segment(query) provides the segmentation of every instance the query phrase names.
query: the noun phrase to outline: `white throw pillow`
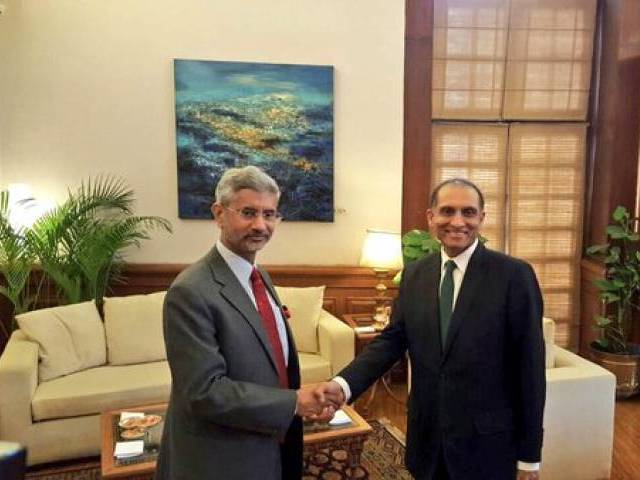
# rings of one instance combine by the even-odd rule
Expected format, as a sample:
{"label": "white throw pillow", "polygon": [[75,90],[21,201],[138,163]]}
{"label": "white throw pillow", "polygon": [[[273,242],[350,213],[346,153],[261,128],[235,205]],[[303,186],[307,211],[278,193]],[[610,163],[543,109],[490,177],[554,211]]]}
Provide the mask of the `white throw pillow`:
{"label": "white throw pillow", "polygon": [[290,314],[288,321],[292,331],[298,351],[308,353],[319,353],[319,348],[317,333],[320,313],[322,309],[325,286],[311,287],[286,287],[276,286],[275,289],[283,305],[286,306]]}
{"label": "white throw pillow", "polygon": [[104,327],[94,301],[37,310],[16,316],[17,323],[26,336],[39,345],[39,380],[42,382],[85,369],[104,364],[106,360],[106,348]]}
{"label": "white throw pillow", "polygon": [[163,291],[147,295],[138,295],[104,298],[104,319],[107,343],[108,362],[113,365],[124,365],[157,361],[166,359],[166,351],[164,342],[162,318],[163,304],[166,292]]}

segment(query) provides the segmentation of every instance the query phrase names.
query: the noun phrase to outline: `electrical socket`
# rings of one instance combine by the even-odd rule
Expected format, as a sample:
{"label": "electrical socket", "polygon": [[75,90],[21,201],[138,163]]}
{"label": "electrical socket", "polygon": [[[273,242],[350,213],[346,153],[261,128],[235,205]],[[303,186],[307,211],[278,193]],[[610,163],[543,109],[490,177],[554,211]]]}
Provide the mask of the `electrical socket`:
{"label": "electrical socket", "polygon": [[3,16],[5,14],[6,10],[6,5],[2,4],[0,4],[0,16]]}

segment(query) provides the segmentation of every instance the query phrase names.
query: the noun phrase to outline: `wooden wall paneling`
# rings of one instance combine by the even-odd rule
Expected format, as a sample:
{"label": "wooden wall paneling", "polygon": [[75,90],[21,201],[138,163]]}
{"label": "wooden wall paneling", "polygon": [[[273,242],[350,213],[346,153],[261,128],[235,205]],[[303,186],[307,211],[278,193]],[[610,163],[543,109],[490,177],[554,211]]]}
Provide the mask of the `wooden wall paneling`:
{"label": "wooden wall paneling", "polygon": [[[375,286],[378,281],[371,269],[359,267],[341,266],[310,266],[268,265],[264,267],[269,273],[275,285],[302,287],[326,285],[323,303],[323,308],[338,317],[345,313],[365,313],[374,311],[375,303]],[[125,267],[123,274],[126,279],[126,283],[114,285],[111,295],[115,296],[150,293],[167,289],[173,280],[187,265],[181,264],[130,264]],[[387,295],[392,300],[397,294],[397,287],[390,279],[386,281]]]}
{"label": "wooden wall paneling", "polygon": [[358,297],[350,296],[345,298],[345,313],[353,314],[358,313],[367,313],[374,312],[376,305],[376,301],[375,297]]}
{"label": "wooden wall paneling", "polygon": [[325,295],[323,299],[323,306],[322,308],[335,316],[337,313],[337,299],[334,297],[328,297]]}
{"label": "wooden wall paneling", "polygon": [[[640,50],[640,2],[636,0],[600,0],[597,50],[595,54],[594,77],[598,79],[593,85],[599,90],[592,95],[590,113],[590,140],[591,155],[587,171],[587,194],[583,233],[584,247],[606,242],[606,227],[610,222],[610,215],[617,205],[623,205],[633,212],[638,213],[638,158],[640,139]],[[603,277],[604,269],[596,261],[586,258],[582,260],[581,299],[580,352],[584,353],[590,342],[596,338],[597,332],[592,329],[593,317],[601,308],[597,290],[593,285],[592,280]],[[634,332],[635,341],[640,341],[640,332]]]}
{"label": "wooden wall paneling", "polygon": [[425,229],[430,180],[431,136],[431,84],[433,28],[433,0],[405,0],[405,66],[404,89],[404,137],[403,170],[402,232],[417,228]]}
{"label": "wooden wall paneling", "polygon": [[594,316],[603,313],[603,308],[599,298],[599,292],[593,282],[597,279],[604,277],[604,269],[603,264],[591,259],[583,259],[581,263],[581,277],[580,292],[581,306],[579,344],[579,351],[583,356],[587,356],[589,344],[598,337],[598,331],[593,328],[594,324]]}
{"label": "wooden wall paneling", "polygon": [[636,203],[638,168],[638,151],[640,132],[640,90],[638,86],[640,79],[640,39],[638,35],[640,28],[640,9],[634,6],[639,0],[602,0],[599,21],[601,39],[600,50],[595,56],[600,62],[593,66],[598,70],[599,90],[593,100],[590,119],[593,156],[587,175],[591,196],[587,201],[588,208],[585,213],[584,246],[605,242],[605,227],[609,224],[611,212],[618,205],[624,205],[633,211]]}

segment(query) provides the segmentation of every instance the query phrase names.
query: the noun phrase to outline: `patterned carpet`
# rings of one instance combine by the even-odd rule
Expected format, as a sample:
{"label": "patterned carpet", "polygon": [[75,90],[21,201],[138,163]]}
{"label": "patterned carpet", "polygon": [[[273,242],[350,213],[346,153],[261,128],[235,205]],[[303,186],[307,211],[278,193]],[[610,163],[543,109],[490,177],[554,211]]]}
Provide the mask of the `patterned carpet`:
{"label": "patterned carpet", "polygon": [[[305,465],[305,473],[302,480],[340,480],[349,478],[361,480],[410,480],[411,476],[403,466],[404,446],[404,435],[385,418],[369,422],[373,428],[373,432],[365,444],[361,460],[361,466],[352,471],[346,465],[346,452],[340,449],[324,450],[314,456],[309,463]],[[36,469],[28,473],[26,478],[30,480],[101,480],[99,460],[89,460],[70,464]]]}

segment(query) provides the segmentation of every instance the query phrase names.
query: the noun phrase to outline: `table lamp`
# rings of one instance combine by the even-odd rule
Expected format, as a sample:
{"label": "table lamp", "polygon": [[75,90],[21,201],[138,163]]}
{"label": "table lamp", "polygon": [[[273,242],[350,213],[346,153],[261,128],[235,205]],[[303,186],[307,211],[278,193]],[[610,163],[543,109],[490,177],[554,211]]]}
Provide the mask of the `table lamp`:
{"label": "table lamp", "polygon": [[362,250],[360,261],[361,266],[372,267],[378,280],[378,283],[375,288],[377,292],[376,301],[376,312],[374,318],[375,322],[374,326],[379,329],[384,328],[388,322],[389,318],[387,305],[388,299],[385,294],[387,288],[384,282],[385,278],[389,276],[390,272],[402,269],[401,239],[400,234],[391,232],[375,230],[367,230]]}

